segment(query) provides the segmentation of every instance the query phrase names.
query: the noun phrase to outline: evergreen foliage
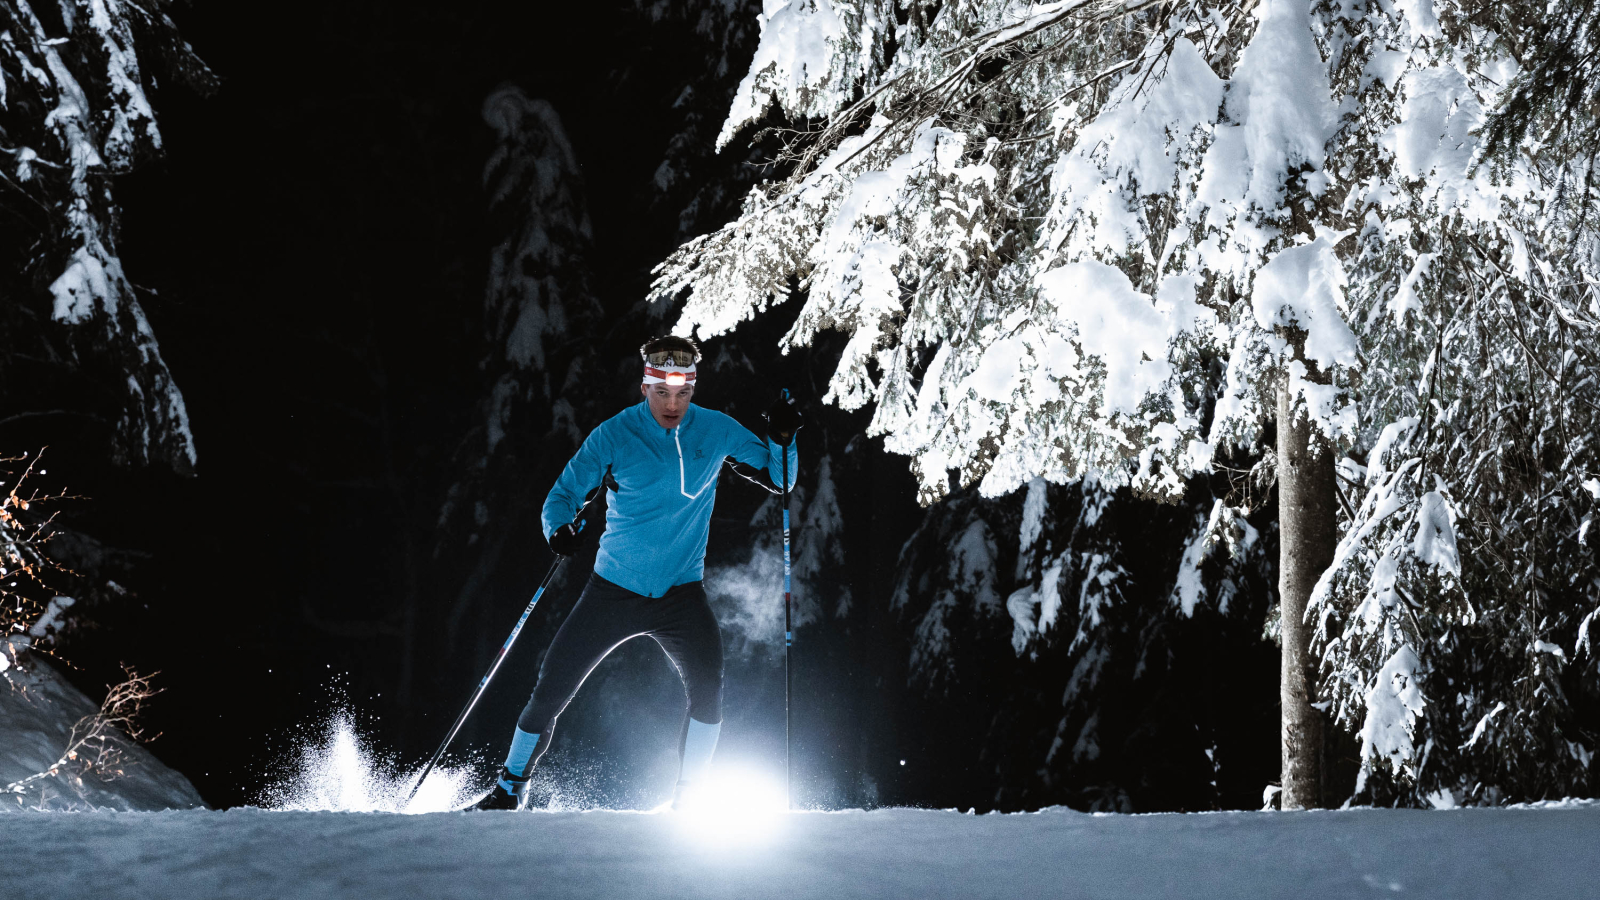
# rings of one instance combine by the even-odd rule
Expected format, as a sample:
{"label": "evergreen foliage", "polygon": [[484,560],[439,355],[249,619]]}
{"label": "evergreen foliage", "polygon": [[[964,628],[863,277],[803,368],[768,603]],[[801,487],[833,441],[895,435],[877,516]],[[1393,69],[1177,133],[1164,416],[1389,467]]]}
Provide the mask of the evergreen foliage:
{"label": "evergreen foliage", "polygon": [[[112,178],[159,155],[163,148],[151,99],[157,80],[147,61],[156,55],[174,79],[205,94],[214,88],[217,80],[180,37],[168,13],[171,0],[72,0],[36,6],[28,0],[8,0],[0,5],[0,154],[0,182],[6,215],[0,270],[6,272],[4,325],[8,349],[1,364],[11,380],[32,385],[35,398],[79,391],[122,411],[111,427],[111,449],[121,463],[163,461],[180,472],[191,472],[196,456],[183,399],[163,360],[154,332],[117,253],[119,211],[112,192]],[[69,405],[93,406],[78,395]]]}
{"label": "evergreen foliage", "polygon": [[[1596,479],[1594,233],[1586,213],[1590,159],[1580,140],[1544,145],[1531,129],[1584,105],[1587,88],[1557,79],[1577,64],[1529,35],[1587,39],[1589,16],[1449,0],[1274,0],[1204,3],[798,0],[767,5],[761,43],[722,132],[722,143],[778,114],[788,122],[790,177],[752,189],[739,219],[682,247],[658,269],[657,297],[688,296],[676,328],[703,336],[725,332],[798,294],[804,301],[782,347],[803,347],[829,329],[849,336],[826,397],[846,409],[875,406],[870,432],[910,458],[927,503],[959,483],[996,497],[1040,477],[1056,483],[1085,478],[1170,501],[1223,460],[1261,458],[1244,485],[1270,481],[1279,386],[1342,456],[1341,544],[1311,601],[1327,710],[1362,742],[1358,799],[1408,803],[1496,802],[1585,792],[1597,735],[1585,730],[1600,684],[1588,634],[1600,604],[1589,526],[1600,492]],[[1218,535],[1242,533],[1254,486],[1215,506],[1205,529]],[[1034,570],[1040,598],[1087,573],[1077,559]],[[1013,611],[1019,653],[1032,639],[1020,604]]]}

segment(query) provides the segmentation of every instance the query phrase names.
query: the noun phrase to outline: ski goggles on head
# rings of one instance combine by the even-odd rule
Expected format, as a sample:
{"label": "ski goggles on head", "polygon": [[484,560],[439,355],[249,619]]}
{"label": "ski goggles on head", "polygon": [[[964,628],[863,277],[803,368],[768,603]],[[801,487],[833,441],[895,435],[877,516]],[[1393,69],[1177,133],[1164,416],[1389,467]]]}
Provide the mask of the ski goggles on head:
{"label": "ski goggles on head", "polygon": [[644,355],[646,366],[660,368],[675,367],[681,369],[693,369],[696,362],[696,355],[693,351],[680,349],[670,349],[649,353]]}

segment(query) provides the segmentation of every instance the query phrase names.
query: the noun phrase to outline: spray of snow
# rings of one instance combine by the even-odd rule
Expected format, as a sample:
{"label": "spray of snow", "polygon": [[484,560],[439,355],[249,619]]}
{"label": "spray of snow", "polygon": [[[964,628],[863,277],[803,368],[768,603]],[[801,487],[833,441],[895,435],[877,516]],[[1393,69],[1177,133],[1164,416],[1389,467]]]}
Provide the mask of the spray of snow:
{"label": "spray of snow", "polygon": [[262,807],[281,810],[416,813],[445,811],[462,807],[476,798],[475,784],[471,766],[435,766],[411,803],[406,800],[421,768],[405,769],[376,753],[361,735],[350,713],[338,710],[326,722],[321,735],[300,744],[298,760],[288,776],[266,788],[259,800]]}

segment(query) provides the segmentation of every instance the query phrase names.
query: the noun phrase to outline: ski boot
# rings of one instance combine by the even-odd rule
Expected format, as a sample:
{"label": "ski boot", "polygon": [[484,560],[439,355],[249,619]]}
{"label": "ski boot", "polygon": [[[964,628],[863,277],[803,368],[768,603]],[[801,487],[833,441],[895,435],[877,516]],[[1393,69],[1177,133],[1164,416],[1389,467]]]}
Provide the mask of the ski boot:
{"label": "ski boot", "polygon": [[521,808],[523,798],[527,795],[528,779],[515,777],[509,770],[502,769],[501,776],[490,793],[469,809],[490,811],[494,810],[515,811]]}

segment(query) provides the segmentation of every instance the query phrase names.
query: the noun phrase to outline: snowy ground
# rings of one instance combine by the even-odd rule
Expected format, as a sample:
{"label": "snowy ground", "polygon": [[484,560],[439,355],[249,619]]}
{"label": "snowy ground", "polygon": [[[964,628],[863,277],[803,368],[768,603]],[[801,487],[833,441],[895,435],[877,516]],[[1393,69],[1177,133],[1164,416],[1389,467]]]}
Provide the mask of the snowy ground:
{"label": "snowy ground", "polygon": [[[283,778],[265,786],[261,800],[277,809],[129,811],[199,803],[189,783],[139,750],[128,776],[108,783],[51,781],[45,793],[0,807],[23,810],[0,816],[0,898],[162,898],[485,898],[498,897],[840,900],[844,898],[1317,898],[1414,897],[1446,898],[1600,897],[1592,868],[1600,842],[1600,805],[1591,801],[1537,809],[1393,810],[1122,816],[1051,810],[1036,814],[971,816],[952,811],[899,810],[783,813],[781,782],[723,760],[705,794],[708,811],[700,815],[606,811],[399,814],[391,811],[443,809],[473,797],[471,766],[438,769],[413,802],[406,802],[415,775],[365,745],[348,714],[323,722],[322,736],[306,740]],[[34,771],[56,758],[71,722],[95,707],[45,665],[10,669],[0,690],[0,776]]]}
{"label": "snowy ground", "polygon": [[673,815],[614,812],[397,814],[238,810],[146,813],[20,813],[0,819],[0,882],[5,896],[36,898],[384,898],[597,897],[820,898],[1126,898],[1294,897],[1575,898],[1600,896],[1593,869],[1600,840],[1600,805],[1560,808],[1117,816],[1050,810],[1039,814],[970,816],[951,811],[896,810],[778,815],[721,829]]}

